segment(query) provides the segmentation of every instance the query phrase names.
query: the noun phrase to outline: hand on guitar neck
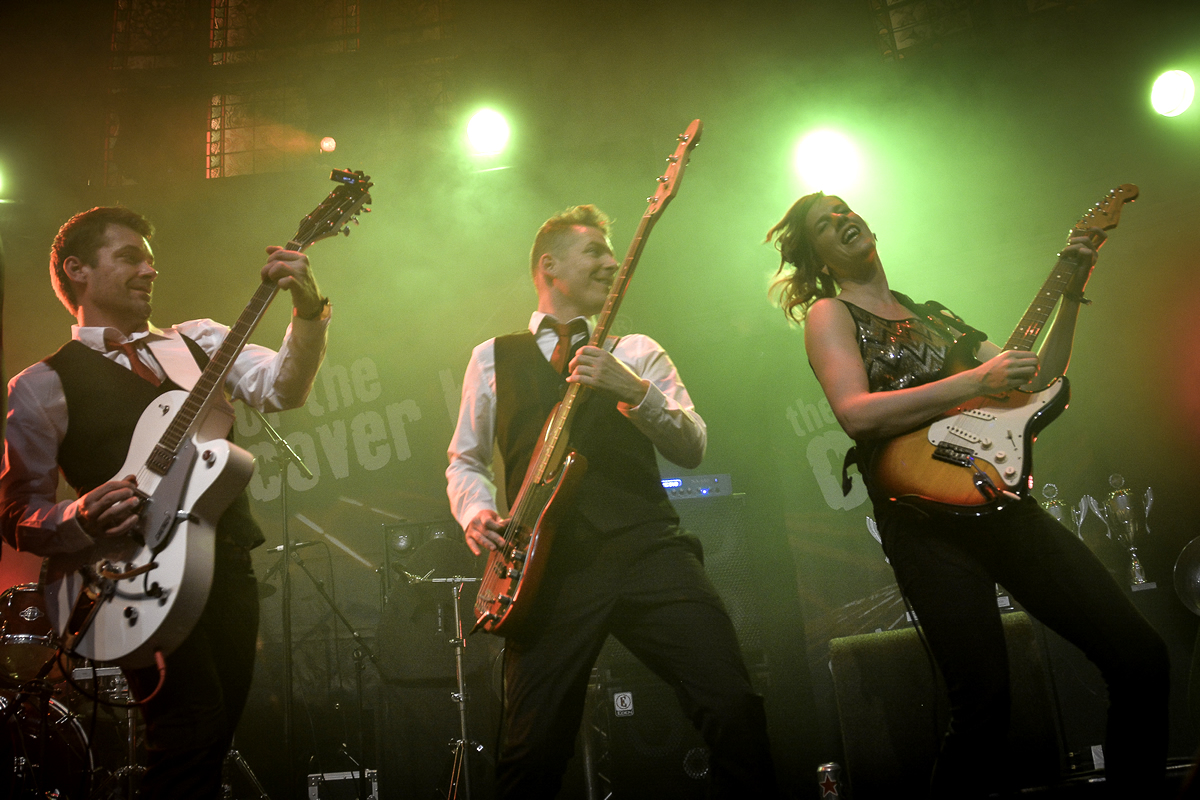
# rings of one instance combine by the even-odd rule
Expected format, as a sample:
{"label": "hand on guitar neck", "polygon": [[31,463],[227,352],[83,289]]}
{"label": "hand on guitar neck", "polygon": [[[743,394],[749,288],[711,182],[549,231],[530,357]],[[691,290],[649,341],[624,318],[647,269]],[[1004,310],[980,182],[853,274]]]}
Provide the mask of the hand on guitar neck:
{"label": "hand on guitar neck", "polygon": [[1058,313],[1037,354],[1024,350],[1000,350],[986,341],[980,347],[979,358],[984,362],[973,371],[980,384],[979,395],[987,396],[1018,388],[1041,391],[1065,374],[1073,343],[1073,335],[1079,306],[1083,299],[1084,290],[1097,261],[1097,252],[1108,236],[1101,228],[1093,227],[1083,231],[1076,231],[1069,239],[1068,245],[1058,255],[1060,263],[1071,265],[1074,271],[1063,294],[1063,301]]}
{"label": "hand on guitar neck", "polygon": [[1099,227],[1092,227],[1082,231],[1074,230],[1067,246],[1059,254],[1059,263],[1074,265],[1074,271],[1062,297],[1057,314],[1038,352],[1041,363],[1037,378],[1032,381],[1032,390],[1039,391],[1066,374],[1073,346],[1073,340],[1080,303],[1085,303],[1084,290],[1097,260],[1097,252],[1107,237],[1107,233]]}
{"label": "hand on guitar neck", "polygon": [[649,389],[649,382],[637,376],[630,367],[606,350],[589,345],[581,348],[570,363],[570,373],[566,379],[567,383],[576,383],[613,395],[621,402],[629,406],[637,406],[644,400]]}
{"label": "hand on guitar neck", "polygon": [[1099,250],[1107,238],[1107,233],[1099,227],[1092,227],[1083,232],[1077,232],[1069,238],[1069,244],[1058,254],[1061,260],[1073,262],[1077,265],[1076,270],[1064,293],[1064,298],[1078,304],[1097,261]]}
{"label": "hand on guitar neck", "polygon": [[296,316],[305,319],[315,319],[323,313],[328,302],[321,294],[310,268],[307,256],[302,253],[276,246],[266,248],[268,260],[261,270],[261,280],[275,282],[281,290],[290,291]]}

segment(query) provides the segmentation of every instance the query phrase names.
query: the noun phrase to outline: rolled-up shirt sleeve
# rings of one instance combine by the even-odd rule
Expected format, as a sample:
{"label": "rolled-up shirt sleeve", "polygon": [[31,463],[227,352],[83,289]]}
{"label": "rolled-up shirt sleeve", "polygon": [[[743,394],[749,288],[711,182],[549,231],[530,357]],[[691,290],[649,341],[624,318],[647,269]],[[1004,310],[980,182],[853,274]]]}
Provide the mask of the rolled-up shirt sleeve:
{"label": "rolled-up shirt sleeve", "polygon": [[461,404],[455,432],[448,449],[447,490],[452,513],[464,530],[481,510],[497,510],[495,477],[491,467],[493,457],[496,414],[496,399],[494,361],[494,340],[489,340],[474,348],[464,376]]}
{"label": "rolled-up shirt sleeve", "polygon": [[[225,382],[233,397],[263,412],[279,411],[300,407],[306,401],[325,354],[328,319],[308,320],[293,318],[278,352],[257,344],[247,344],[235,360]],[[209,318],[180,324],[176,330],[194,340],[210,357],[216,353],[229,329]]]}

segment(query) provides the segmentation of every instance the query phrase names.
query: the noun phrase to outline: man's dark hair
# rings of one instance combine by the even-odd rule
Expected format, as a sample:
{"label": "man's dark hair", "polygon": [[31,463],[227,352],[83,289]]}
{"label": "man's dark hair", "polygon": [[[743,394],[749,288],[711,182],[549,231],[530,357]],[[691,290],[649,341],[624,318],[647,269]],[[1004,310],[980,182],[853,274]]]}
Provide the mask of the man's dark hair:
{"label": "man's dark hair", "polygon": [[531,250],[530,263],[531,273],[536,274],[538,262],[543,254],[555,251],[561,244],[564,235],[576,226],[581,226],[598,228],[607,238],[611,224],[610,218],[595,206],[588,204],[574,206],[548,219],[539,229]]}
{"label": "man's dark hair", "polygon": [[73,256],[85,264],[94,265],[97,252],[104,243],[108,225],[119,225],[130,229],[147,239],[152,238],[154,231],[152,224],[143,216],[125,207],[115,206],[111,207],[97,207],[75,215],[62,225],[55,238],[50,251],[50,274],[55,291],[60,300],[72,315],[77,314],[78,304],[74,287],[63,266],[66,259]]}

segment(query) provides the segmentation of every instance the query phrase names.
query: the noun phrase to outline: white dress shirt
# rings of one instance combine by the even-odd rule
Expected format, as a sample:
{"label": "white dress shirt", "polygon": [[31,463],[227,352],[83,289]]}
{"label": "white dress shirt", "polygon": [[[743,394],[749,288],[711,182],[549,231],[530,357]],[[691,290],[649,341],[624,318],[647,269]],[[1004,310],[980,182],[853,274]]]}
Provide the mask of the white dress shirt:
{"label": "white dress shirt", "polygon": [[[67,405],[58,373],[40,360],[10,380],[5,449],[0,465],[0,534],[13,546],[42,556],[79,550],[93,543],[77,521],[80,500],[56,502],[59,474],[56,457],[68,425]],[[300,407],[305,401],[324,356],[328,318],[314,320],[293,319],[278,353],[260,345],[247,344],[230,369],[225,387],[232,397],[264,412]],[[193,339],[210,356],[216,353],[229,328],[204,318],[163,330],[153,326],[128,338],[146,365],[160,378],[169,377],[183,389],[191,389],[201,373],[181,334]],[[119,342],[127,338],[112,328],[72,326],[72,338],[128,369],[130,362],[123,351],[106,347],[105,334]],[[226,413],[233,408],[225,401]]]}
{"label": "white dress shirt", "polygon": [[[465,374],[458,423],[448,450],[449,466],[446,473],[452,513],[463,528],[482,510],[497,510],[495,478],[492,469],[496,414],[494,339],[490,339],[474,348]],[[658,343],[645,335],[634,334],[618,339],[614,347],[610,337],[608,348],[637,375],[650,383],[646,397],[635,407],[619,401],[617,407],[654,445],[665,458],[674,463],[686,466],[697,466],[703,458],[706,445],[706,425],[695,410],[687,391],[667,353]],[[528,325],[542,354],[548,361],[559,338],[553,329],[540,327],[545,313],[535,311]],[[589,339],[594,326],[590,318],[587,322]],[[507,476],[507,480],[521,480],[522,476]],[[573,341],[584,338],[578,333]]]}

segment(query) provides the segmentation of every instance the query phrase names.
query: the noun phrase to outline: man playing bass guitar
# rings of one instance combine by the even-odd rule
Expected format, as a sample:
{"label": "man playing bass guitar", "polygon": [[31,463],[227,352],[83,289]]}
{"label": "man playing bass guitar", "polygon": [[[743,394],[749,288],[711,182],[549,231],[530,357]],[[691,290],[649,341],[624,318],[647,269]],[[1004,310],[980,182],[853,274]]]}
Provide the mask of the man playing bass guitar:
{"label": "man playing bass guitar", "polygon": [[[1020,491],[1019,482],[1004,484],[1004,471],[987,477],[981,465],[987,455],[1010,466],[1019,442],[1031,432],[1015,426],[991,440],[977,436],[975,452],[960,444],[925,460],[905,457],[910,472],[933,467],[950,469],[951,478],[966,474],[965,508],[932,507],[917,490],[894,491],[873,468],[877,454],[895,439],[979,398],[996,398],[1021,387],[1050,385],[1066,371],[1079,307],[1104,234],[1099,228],[1076,229],[1052,274],[1063,303],[1038,355],[1016,348],[1003,350],[987,341],[978,346],[979,365],[945,376],[943,366],[964,324],[934,303],[919,306],[890,289],[871,229],[841,198],[816,193],[799,199],[770,233],[783,257],[775,288],[786,315],[803,325],[808,360],[841,426],[855,441],[882,542],[900,588],[911,605],[949,691],[952,718],[933,772],[930,798],[983,798],[1005,772],[1001,754],[1007,740],[1010,704],[1008,659],[994,588],[998,582],[1031,614],[1082,650],[1103,672],[1110,693],[1105,758],[1108,795],[1116,799],[1161,797],[1166,754],[1168,665],[1166,646],[1089,549]],[[998,400],[979,418],[1007,413]],[[949,480],[940,477],[926,494],[936,494]],[[1027,394],[1010,401],[1018,406]]]}
{"label": "man playing bass guitar", "polygon": [[[76,319],[71,342],[13,378],[9,388],[9,412],[0,485],[0,531],[11,545],[46,557],[102,548],[124,537],[138,521],[142,500],[132,476],[114,476],[124,463],[141,411],[164,392],[185,388],[224,340],[227,329],[210,320],[196,320],[162,330],[150,324],[152,288],[158,273],[150,243],[154,228],[143,216],[122,207],[98,207],[75,216],[62,226],[51,249],[50,274],[59,298]],[[216,524],[215,567],[212,588],[198,622],[180,646],[166,656],[165,681],[143,708],[149,756],[141,794],[148,798],[214,798],[219,794],[221,769],[253,678],[259,603],[248,551],[264,541],[243,490]],[[291,292],[294,316],[279,353],[251,344],[237,356],[225,385],[232,396],[266,412],[303,405],[323,357],[329,310],[303,254],[273,246],[260,276]],[[160,673],[154,666],[124,670],[135,698],[144,699],[158,688]],[[76,500],[55,502],[60,469],[79,496]]]}
{"label": "man playing bass guitar", "polygon": [[474,553],[505,547],[506,524],[497,511],[492,464],[494,441],[504,468],[508,508],[512,508],[544,424],[570,382],[594,388],[572,431],[572,447],[587,458],[587,471],[561,521],[540,588],[516,631],[505,630],[505,726],[496,768],[500,798],[556,797],[580,725],[589,675],[603,643],[610,633],[670,684],[711,749],[714,785],[722,797],[770,797],[775,783],[761,698],[752,690],[730,619],[703,569],[699,541],[683,531],[661,484],[655,452],[689,469],[701,463],[707,431],[669,357],[657,343],[643,335],[624,336],[607,348],[585,346],[619,269],[608,238],[609,219],[595,207],[584,204],[552,217],[539,229],[531,253],[531,271],[539,302],[526,331],[490,339],[475,348],[466,371],[458,425],[449,448],[448,491],[453,511]]}

